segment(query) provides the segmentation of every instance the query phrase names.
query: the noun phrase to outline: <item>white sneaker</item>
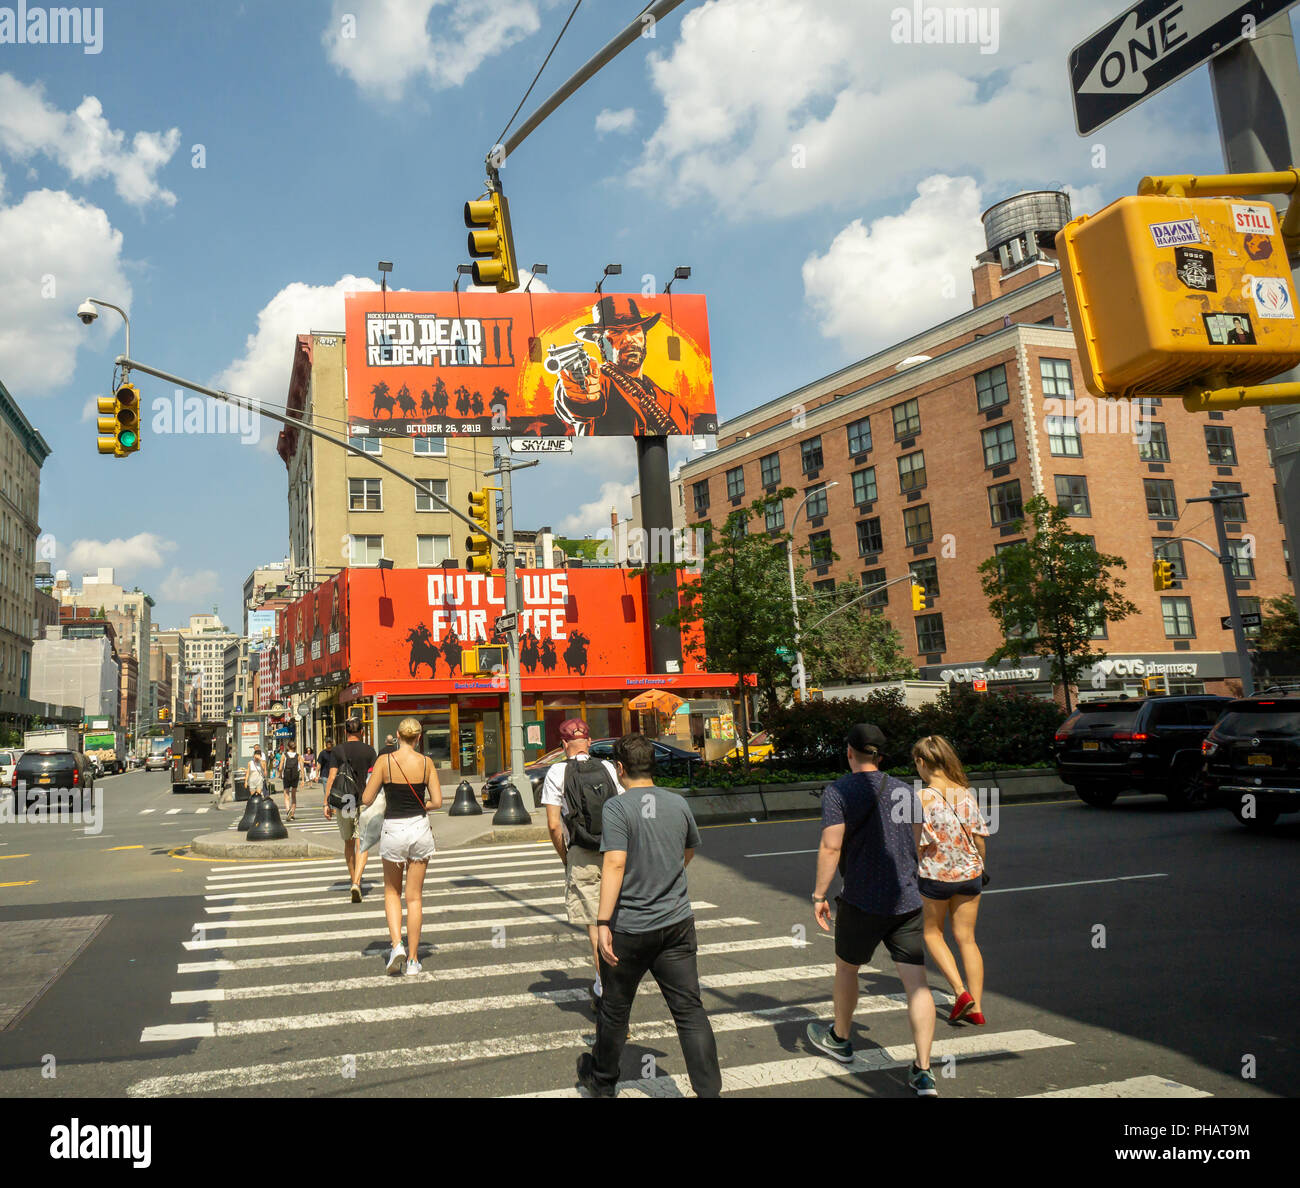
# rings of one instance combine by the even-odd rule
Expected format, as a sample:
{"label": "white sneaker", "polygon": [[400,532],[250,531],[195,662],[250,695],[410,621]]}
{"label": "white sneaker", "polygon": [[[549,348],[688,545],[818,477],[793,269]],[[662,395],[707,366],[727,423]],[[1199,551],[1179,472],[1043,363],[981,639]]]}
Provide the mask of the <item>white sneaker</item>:
{"label": "white sneaker", "polygon": [[390,975],[401,976],[407,963],[407,955],[403,945],[399,944],[391,950],[386,967],[386,972]]}
{"label": "white sneaker", "polygon": [[417,975],[422,972],[422,964],[417,960],[408,960],[404,972],[406,976]]}

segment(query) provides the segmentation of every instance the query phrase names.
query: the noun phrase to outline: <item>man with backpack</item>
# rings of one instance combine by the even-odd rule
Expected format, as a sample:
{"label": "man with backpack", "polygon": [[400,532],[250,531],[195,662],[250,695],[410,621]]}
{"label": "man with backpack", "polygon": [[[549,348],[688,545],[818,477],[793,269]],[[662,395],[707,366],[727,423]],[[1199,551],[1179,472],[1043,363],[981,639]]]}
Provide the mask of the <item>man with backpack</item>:
{"label": "man with backpack", "polygon": [[546,774],[540,801],[546,810],[548,828],[553,845],[566,869],[566,906],[569,922],[587,928],[597,977],[590,991],[593,1009],[597,1009],[602,991],[597,927],[602,861],[600,850],[603,802],[623,791],[614,768],[607,760],[595,760],[589,755],[590,733],[587,723],[578,717],[562,721],[558,730],[567,759],[551,765]]}
{"label": "man with backpack", "polygon": [[330,775],[325,787],[324,815],[330,820],[337,811],[349,876],[351,901],[356,904],[362,901],[361,882],[368,854],[358,846],[358,826],[361,809],[361,796],[377,757],[374,748],[361,740],[362,721],[352,716],[345,724],[345,741],[335,748],[330,758]]}

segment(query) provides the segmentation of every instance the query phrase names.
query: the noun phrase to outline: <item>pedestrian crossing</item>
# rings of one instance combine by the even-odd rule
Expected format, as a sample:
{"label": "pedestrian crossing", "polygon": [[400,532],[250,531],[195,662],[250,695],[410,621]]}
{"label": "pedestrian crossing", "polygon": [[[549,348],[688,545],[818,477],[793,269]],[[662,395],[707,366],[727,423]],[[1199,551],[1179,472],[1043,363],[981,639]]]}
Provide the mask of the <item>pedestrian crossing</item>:
{"label": "pedestrian crossing", "polygon": [[[380,863],[367,867],[365,899],[354,905],[342,859],[224,864],[211,870],[189,935],[179,938],[175,983],[168,1002],[141,1032],[130,1096],[347,1093],[365,1088],[390,1095],[572,1097],[575,1060],[595,1039],[589,992],[594,971],[586,933],[566,923],[563,870],[548,844],[518,844],[442,852],[431,858],[424,888],[420,974],[385,976],[388,947]],[[759,919],[743,884],[724,897],[712,883],[715,901],[695,896],[701,994],[718,1042],[724,1094],[906,1096],[905,1073],[913,1057],[904,995],[890,964],[864,969],[853,1061],[843,1065],[813,1051],[803,1035],[808,1022],[828,1019],[834,954],[830,940],[815,929]],[[1077,1078],[1063,1079],[1060,1062],[1085,1049],[1077,1040],[1026,1027],[948,1028],[942,1022],[952,998],[931,974],[940,1020],[932,1061],[941,1095],[1187,1097],[1207,1094],[1154,1072],[1096,1083],[1089,1076],[1099,1062],[1079,1058]],[[690,1093],[671,1015],[652,978],[647,977],[635,1001],[620,1093],[633,1098],[686,1096]]]}

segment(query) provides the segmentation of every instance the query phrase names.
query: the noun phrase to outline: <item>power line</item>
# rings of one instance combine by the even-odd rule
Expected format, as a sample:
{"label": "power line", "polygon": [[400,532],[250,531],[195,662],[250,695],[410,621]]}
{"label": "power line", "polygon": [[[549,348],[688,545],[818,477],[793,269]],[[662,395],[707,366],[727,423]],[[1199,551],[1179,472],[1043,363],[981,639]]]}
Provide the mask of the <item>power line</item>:
{"label": "power line", "polygon": [[531,94],[564,35],[582,3],[582,0],[577,0],[564,25],[534,78],[495,143],[501,144],[517,116]]}

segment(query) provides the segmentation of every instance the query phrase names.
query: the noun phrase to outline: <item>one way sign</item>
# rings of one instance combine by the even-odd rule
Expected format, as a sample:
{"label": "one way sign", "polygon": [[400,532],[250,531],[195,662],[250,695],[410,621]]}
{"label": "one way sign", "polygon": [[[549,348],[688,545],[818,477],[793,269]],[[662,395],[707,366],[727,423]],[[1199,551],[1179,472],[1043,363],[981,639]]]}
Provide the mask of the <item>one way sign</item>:
{"label": "one way sign", "polygon": [[1236,43],[1254,35],[1256,27],[1292,7],[1296,0],[1142,0],[1079,44],[1070,53],[1069,66],[1078,135],[1088,135]]}

